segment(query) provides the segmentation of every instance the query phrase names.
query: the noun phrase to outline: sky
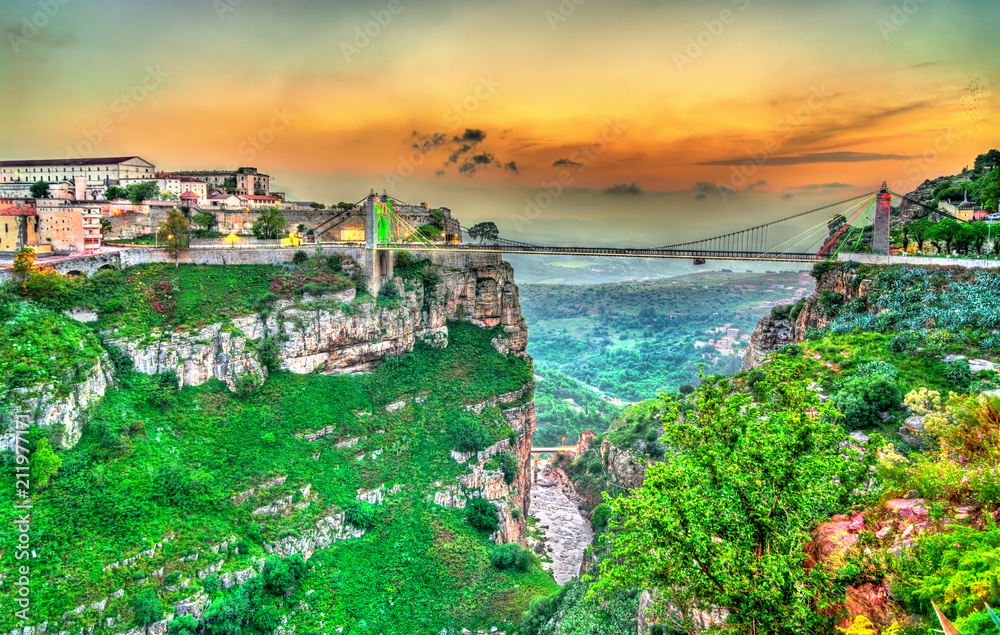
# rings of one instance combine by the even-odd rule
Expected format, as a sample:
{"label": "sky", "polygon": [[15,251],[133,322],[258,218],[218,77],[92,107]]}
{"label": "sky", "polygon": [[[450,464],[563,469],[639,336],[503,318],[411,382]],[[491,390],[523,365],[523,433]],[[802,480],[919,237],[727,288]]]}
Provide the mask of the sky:
{"label": "sky", "polygon": [[254,166],[273,177],[272,187],[296,200],[355,201],[382,189],[403,201],[449,207],[466,225],[493,219],[507,238],[565,244],[659,245],[722,233],[870,192],[886,180],[895,191],[907,192],[925,179],[958,172],[980,153],[1000,145],[995,81],[1000,77],[1000,14],[994,0],[714,0],[687,2],[668,0],[282,0],[4,0],[0,5],[0,159],[139,155],[164,170]]}

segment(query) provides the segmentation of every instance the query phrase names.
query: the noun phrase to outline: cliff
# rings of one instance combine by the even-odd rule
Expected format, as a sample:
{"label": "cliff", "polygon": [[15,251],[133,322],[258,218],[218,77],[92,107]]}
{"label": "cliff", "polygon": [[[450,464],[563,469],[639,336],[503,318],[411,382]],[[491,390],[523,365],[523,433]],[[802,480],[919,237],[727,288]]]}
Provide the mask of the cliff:
{"label": "cliff", "polygon": [[[448,345],[447,321],[464,319],[485,328],[502,326],[504,334],[494,339],[494,347],[503,354],[526,356],[527,331],[521,312],[512,269],[503,263],[456,270],[439,267],[438,282],[431,290],[396,277],[393,284],[402,291],[400,297],[379,301],[366,295],[359,298],[353,289],[294,301],[279,301],[271,312],[233,318],[229,324],[215,323],[193,332],[154,331],[140,339],[120,337],[116,332],[101,333],[107,344],[118,347],[130,357],[137,372],[149,374],[174,371],[181,386],[202,384],[214,376],[231,388],[260,385],[267,376],[268,367],[302,374],[316,372],[332,374],[368,372],[380,361],[412,351],[415,341],[424,340],[440,348]],[[265,344],[274,344],[270,359],[265,359]]]}
{"label": "cliff", "polygon": [[[261,574],[264,558],[300,553],[309,560],[308,602],[285,616],[301,632],[316,632],[318,621],[337,619],[324,630],[352,630],[362,619],[381,631],[405,616],[420,625],[488,627],[518,620],[528,600],[512,590],[523,587],[543,592],[555,583],[537,567],[525,572],[502,572],[491,564],[485,538],[464,508],[477,497],[492,502],[498,523],[489,541],[525,544],[535,415],[527,334],[510,265],[481,257],[466,262],[452,257],[414,276],[412,267],[391,281],[398,292],[375,298],[352,289],[315,294],[272,294],[265,307],[257,301],[268,288],[268,277],[295,275],[296,268],[184,268],[171,280],[174,305],[207,307],[184,317],[150,311],[152,279],[171,274],[148,264],[108,275],[94,284],[121,284],[114,323],[100,304],[87,304],[92,313],[74,312],[76,326],[99,334],[106,350],[79,383],[59,389],[39,382],[23,400],[48,425],[66,425],[66,462],[85,461],[83,479],[55,478],[39,495],[40,505],[57,511],[37,521],[39,533],[47,534],[49,522],[64,522],[66,554],[41,575],[40,592],[56,598],[32,619],[65,631],[102,625],[105,633],[136,632],[131,602],[142,586],[154,588],[170,615],[203,614],[208,600],[199,583],[214,575],[227,590]],[[78,515],[69,510],[81,497],[78,487],[99,482],[106,505]],[[478,453],[458,452],[465,425],[487,437]],[[234,288],[230,306],[255,308],[221,312],[219,302],[192,302],[201,293],[221,295]],[[135,491],[150,492],[143,514],[128,521],[115,513],[134,504]],[[462,591],[481,586],[507,598],[493,605]],[[375,519],[357,526],[350,513],[363,503]],[[426,574],[401,588],[396,572],[413,569]],[[180,390],[173,391],[160,379],[141,376],[173,372]],[[104,434],[79,436],[86,420],[94,421]],[[110,546],[98,555],[81,546],[96,540]],[[326,576],[327,569],[346,572],[335,585]],[[163,632],[167,619],[150,626],[148,632]],[[367,597],[362,610],[348,598]],[[5,617],[0,633],[16,625]],[[252,277],[256,288],[240,289]]]}
{"label": "cliff", "polygon": [[867,295],[872,282],[854,270],[836,265],[830,266],[822,263],[813,271],[818,277],[814,293],[807,297],[803,303],[792,308],[788,317],[778,317],[774,314],[761,318],[752,333],[741,370],[750,370],[761,364],[766,356],[787,345],[804,341],[807,330],[815,328],[822,328],[828,325],[837,307]]}

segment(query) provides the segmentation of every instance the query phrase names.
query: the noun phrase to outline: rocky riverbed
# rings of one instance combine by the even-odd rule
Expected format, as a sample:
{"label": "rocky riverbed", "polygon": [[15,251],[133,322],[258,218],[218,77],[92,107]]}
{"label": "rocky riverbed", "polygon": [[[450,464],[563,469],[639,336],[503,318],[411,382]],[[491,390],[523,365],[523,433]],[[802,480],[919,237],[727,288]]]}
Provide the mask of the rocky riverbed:
{"label": "rocky riverbed", "polygon": [[530,516],[537,519],[543,534],[541,549],[553,560],[542,564],[545,568],[552,571],[556,582],[561,585],[580,574],[584,554],[593,537],[590,524],[581,514],[573,498],[572,486],[563,472],[557,469],[544,469],[531,489]]}

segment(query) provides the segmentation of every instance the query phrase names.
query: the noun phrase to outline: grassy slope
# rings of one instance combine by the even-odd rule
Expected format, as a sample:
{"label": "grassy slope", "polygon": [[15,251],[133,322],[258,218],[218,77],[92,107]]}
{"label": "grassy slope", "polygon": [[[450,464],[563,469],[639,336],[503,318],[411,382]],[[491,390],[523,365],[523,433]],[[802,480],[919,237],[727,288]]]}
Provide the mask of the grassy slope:
{"label": "grassy slope", "polygon": [[[465,469],[449,458],[451,443],[439,420],[462,405],[521,388],[530,378],[530,366],[518,358],[500,356],[489,343],[494,334],[465,323],[452,323],[450,346],[442,351],[418,344],[413,354],[385,364],[368,376],[324,376],[275,373],[255,395],[236,396],[215,381],[176,392],[159,378],[122,373],[123,385],[105,395],[77,447],[61,453],[64,465],[50,486],[36,494],[32,536],[38,555],[33,571],[33,613],[38,621],[55,619],[79,605],[97,602],[122,587],[126,596],[110,602],[105,615],[131,613],[131,599],[145,586],[156,588],[165,602],[190,597],[201,584],[192,574],[223,556],[181,564],[176,559],[235,535],[249,544],[250,554],[229,554],[223,571],[246,569],[250,557],[263,555],[262,544],[299,533],[354,500],[357,489],[404,484],[404,489],[379,508],[377,525],[364,537],[340,543],[313,558],[315,565],[302,588],[315,612],[300,612],[294,621],[313,633],[318,619],[351,632],[439,632],[443,627],[500,625],[518,620],[530,596],[555,588],[551,578],[536,567],[525,573],[499,572],[488,563],[486,540],[467,524],[462,511],[437,507],[426,499],[436,480],[448,484]],[[268,272],[252,267],[244,278],[237,267],[182,267],[178,272],[141,268],[141,275],[169,276],[176,288],[177,314],[219,317],[242,298],[267,289]],[[250,510],[291,493],[297,504],[307,483],[319,498],[288,516],[252,516]],[[123,275],[102,302],[126,297],[137,302],[133,272],[102,274],[107,283]],[[142,558],[134,565],[103,572],[104,565],[134,555],[163,539],[171,531],[178,535],[152,558]],[[236,507],[230,495],[284,474],[288,481]],[[162,566],[166,577],[193,578],[193,585],[177,593],[162,590],[163,579],[149,574]],[[0,522],[9,525],[13,486],[0,492]],[[388,415],[385,404],[419,395],[431,397]],[[336,432],[312,443],[295,435],[331,425]],[[0,549],[5,572],[14,565],[7,534]],[[334,443],[357,436],[366,437],[356,447],[336,449]],[[79,619],[84,625],[102,617],[88,608]],[[0,616],[0,632],[14,627],[11,614]],[[13,482],[13,465],[3,462],[4,482]],[[510,430],[491,424],[494,438],[505,437]],[[108,314],[97,324],[110,325]]]}

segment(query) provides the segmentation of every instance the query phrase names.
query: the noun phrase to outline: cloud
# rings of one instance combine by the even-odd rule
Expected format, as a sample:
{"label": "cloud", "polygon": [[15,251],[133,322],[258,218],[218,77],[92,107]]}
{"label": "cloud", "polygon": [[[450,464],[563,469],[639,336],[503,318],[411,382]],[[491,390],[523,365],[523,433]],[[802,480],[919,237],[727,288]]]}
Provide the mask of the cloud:
{"label": "cloud", "polygon": [[767,182],[764,180],[759,180],[751,184],[746,187],[746,191],[752,191],[757,187],[761,186],[766,185]]}
{"label": "cloud", "polygon": [[471,176],[474,174],[479,167],[488,166],[499,166],[500,164],[492,154],[484,152],[479,154],[473,155],[464,160],[459,167],[459,172]]}
{"label": "cloud", "polygon": [[[808,153],[798,155],[766,157],[762,159],[762,165],[782,166],[821,163],[849,163],[890,160],[906,160],[911,158],[910,156],[878,153],[866,153],[842,151],[838,152]],[[697,163],[697,165],[720,166],[737,166],[742,165],[746,162],[755,160],[748,157],[737,157]]]}
{"label": "cloud", "polygon": [[426,153],[448,142],[447,134],[442,133],[435,133],[427,136],[421,135],[416,131],[413,131],[411,135],[411,147],[423,153]]}
{"label": "cloud", "polygon": [[504,169],[509,171],[513,171],[515,173],[519,173],[518,167],[514,161],[510,161],[504,164]]}
{"label": "cloud", "polygon": [[552,165],[554,167],[560,167],[564,166],[573,167],[582,167],[584,166],[580,163],[567,158],[562,158],[555,161]]}
{"label": "cloud", "polygon": [[603,190],[603,193],[615,195],[637,195],[642,194],[642,190],[636,183],[628,184],[623,183],[621,184],[615,184]]}
{"label": "cloud", "polygon": [[470,143],[474,145],[480,143],[485,140],[486,134],[483,130],[477,129],[466,129],[462,136],[455,136],[453,139],[454,142],[459,142]]}

